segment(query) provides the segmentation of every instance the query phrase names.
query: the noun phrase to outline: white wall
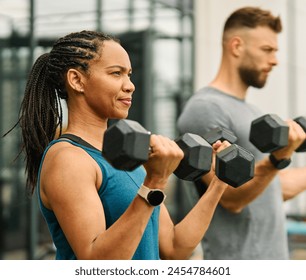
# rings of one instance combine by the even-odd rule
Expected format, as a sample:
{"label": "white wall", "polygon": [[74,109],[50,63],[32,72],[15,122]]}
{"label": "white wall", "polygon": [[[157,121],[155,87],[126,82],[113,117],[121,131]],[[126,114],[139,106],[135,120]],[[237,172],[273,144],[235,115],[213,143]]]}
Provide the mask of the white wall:
{"label": "white wall", "polygon": [[[271,10],[274,15],[280,15],[283,23],[283,30],[279,37],[279,47],[278,56],[279,64],[270,74],[269,80],[264,88],[259,90],[253,88],[249,88],[248,101],[255,103],[268,113],[275,113],[284,119],[289,118],[293,118],[300,115],[306,115],[306,96],[305,92],[306,80],[306,69],[305,65],[306,61],[306,34],[304,29],[306,25],[306,0],[272,0],[268,1],[262,0],[195,0],[195,86],[195,91],[210,82],[214,77],[217,71],[221,57],[221,36],[224,23],[229,14],[238,8],[245,6],[254,6]],[[302,212],[306,215],[306,193],[303,193],[286,205],[288,211],[295,212]],[[306,166],[306,153],[294,155],[294,166]]]}

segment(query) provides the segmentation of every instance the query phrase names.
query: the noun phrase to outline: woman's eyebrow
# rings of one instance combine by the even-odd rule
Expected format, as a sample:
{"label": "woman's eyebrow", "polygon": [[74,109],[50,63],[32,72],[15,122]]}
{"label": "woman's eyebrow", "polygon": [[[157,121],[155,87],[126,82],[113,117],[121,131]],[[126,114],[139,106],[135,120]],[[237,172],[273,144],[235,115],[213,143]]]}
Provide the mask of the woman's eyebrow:
{"label": "woman's eyebrow", "polygon": [[117,68],[118,68],[123,72],[133,73],[132,72],[132,68],[129,69],[123,66],[119,65],[113,65],[106,67],[106,69]]}

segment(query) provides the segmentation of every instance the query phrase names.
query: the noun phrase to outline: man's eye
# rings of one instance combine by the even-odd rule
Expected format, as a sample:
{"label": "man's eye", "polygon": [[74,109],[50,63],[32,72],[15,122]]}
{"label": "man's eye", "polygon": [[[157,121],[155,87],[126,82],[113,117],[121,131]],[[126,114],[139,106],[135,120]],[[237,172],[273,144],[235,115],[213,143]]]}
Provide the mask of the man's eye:
{"label": "man's eye", "polygon": [[264,48],[266,49],[262,49],[267,53],[269,53],[273,52],[273,49],[271,48]]}

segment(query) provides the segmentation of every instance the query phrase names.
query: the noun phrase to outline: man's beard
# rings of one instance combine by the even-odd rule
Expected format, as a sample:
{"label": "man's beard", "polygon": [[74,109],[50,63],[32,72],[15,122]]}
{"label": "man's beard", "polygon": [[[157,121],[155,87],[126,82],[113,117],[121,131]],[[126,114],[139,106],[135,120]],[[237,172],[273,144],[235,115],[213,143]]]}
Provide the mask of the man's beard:
{"label": "man's beard", "polygon": [[260,74],[262,73],[257,70],[245,67],[240,67],[239,69],[239,73],[240,77],[245,84],[256,88],[263,88],[266,83],[266,79],[260,79]]}

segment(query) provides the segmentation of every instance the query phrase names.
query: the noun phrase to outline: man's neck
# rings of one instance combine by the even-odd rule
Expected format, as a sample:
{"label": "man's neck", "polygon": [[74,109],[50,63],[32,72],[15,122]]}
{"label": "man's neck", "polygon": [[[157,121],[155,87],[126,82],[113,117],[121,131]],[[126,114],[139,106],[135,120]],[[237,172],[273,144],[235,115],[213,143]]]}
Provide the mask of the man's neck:
{"label": "man's neck", "polygon": [[247,91],[247,87],[243,85],[237,81],[236,82],[232,79],[225,78],[219,77],[218,76],[208,85],[215,88],[227,94],[243,100],[246,98]]}

